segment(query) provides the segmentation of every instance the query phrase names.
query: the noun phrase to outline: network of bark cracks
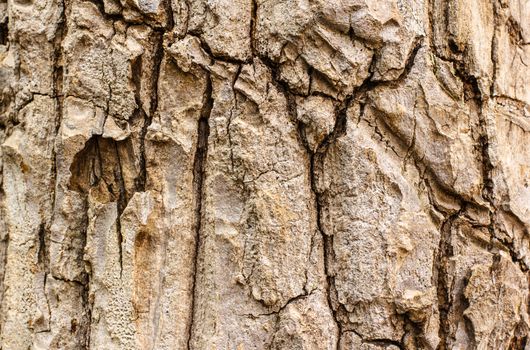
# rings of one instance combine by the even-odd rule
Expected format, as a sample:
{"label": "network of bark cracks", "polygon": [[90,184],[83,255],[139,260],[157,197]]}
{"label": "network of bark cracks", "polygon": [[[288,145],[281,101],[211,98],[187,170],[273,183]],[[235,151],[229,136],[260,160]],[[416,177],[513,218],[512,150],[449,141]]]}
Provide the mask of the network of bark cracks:
{"label": "network of bark cracks", "polygon": [[[325,157],[330,146],[345,134],[348,121],[347,110],[354,104],[360,105],[360,119],[364,119],[364,109],[367,103],[367,94],[382,86],[399,87],[410,73],[420,49],[427,49],[434,55],[453,66],[464,86],[466,103],[474,104],[479,112],[490,97],[490,91],[481,91],[476,78],[469,74],[458,48],[450,45],[453,51],[448,58],[431,41],[431,37],[417,38],[407,58],[404,72],[395,80],[383,82],[373,81],[374,68],[379,53],[373,54],[369,76],[342,100],[326,95],[335,105],[335,124],[332,131],[318,145],[316,149],[312,149],[306,135],[306,125],[297,118],[296,97],[308,97],[295,92],[280,78],[279,65],[259,53],[253,48],[258,4],[253,1],[250,34],[252,58],[244,61],[229,57],[214,55],[208,44],[201,39],[201,47],[213,61],[222,62],[239,67],[233,83],[237,80],[242,66],[257,58],[267,66],[277,89],[283,93],[291,120],[297,125],[299,142],[305,148],[318,231],[322,235],[324,264],[326,277],[326,296],[338,330],[337,349],[344,333],[356,331],[348,329],[343,330],[343,324],[337,315],[340,309],[345,307],[337,302],[334,277],[328,266],[334,255],[333,235],[326,235],[321,222],[323,202],[317,184],[317,178],[323,171]],[[165,0],[164,7],[168,19],[166,28],[152,27],[155,34],[155,53],[152,79],[151,110],[143,111],[140,95],[142,69],[141,61],[133,66],[133,78],[135,82],[137,108],[131,120],[141,125],[140,140],[140,162],[133,186],[124,183],[122,155],[131,152],[132,145],[129,139],[117,141],[96,134],[87,141],[83,150],[77,154],[70,168],[71,174],[69,189],[87,196],[90,191],[111,197],[108,201],[117,202],[117,239],[120,250],[120,270],[123,271],[122,243],[124,239],[119,219],[134,193],[146,191],[147,171],[145,143],[148,131],[158,107],[158,80],[164,55],[164,41],[170,38],[174,26],[173,13],[170,2]],[[529,270],[510,242],[504,241],[497,234],[501,228],[495,224],[498,212],[494,195],[488,133],[485,119],[480,112],[480,141],[477,147],[481,152],[483,187],[482,198],[486,203],[474,203],[470,198],[464,198],[438,182],[434,174],[422,160],[410,151],[414,145],[402,141],[397,145],[387,138],[385,132],[393,132],[389,125],[384,133],[374,124],[374,135],[390,148],[405,148],[408,156],[404,162],[417,168],[433,209],[444,217],[440,227],[440,242],[436,254],[435,273],[440,323],[439,335],[440,339],[439,349],[446,349],[450,341],[455,335],[451,333],[448,314],[453,302],[450,292],[449,265],[452,256],[451,235],[454,223],[459,220],[466,220],[465,213],[467,208],[480,208],[488,211],[491,220],[487,228],[490,235],[490,244],[487,248],[493,253],[500,244],[510,253],[513,262],[524,272]],[[192,286],[193,294],[197,293],[198,260],[202,242],[205,169],[208,152],[210,130],[209,119],[216,102],[214,98],[212,77],[206,69],[206,87],[199,119],[197,124],[193,166],[194,228],[195,232],[194,275]],[[63,4],[64,10],[54,43],[53,97],[55,101],[56,110],[55,131],[57,135],[62,121],[64,99],[63,90],[63,40],[66,34],[66,21],[69,5],[67,0]],[[84,307],[89,316],[92,310],[89,294],[90,272],[76,280],[65,280],[63,276],[53,275],[48,266],[49,258],[50,223],[42,223],[38,236],[38,263],[44,273],[44,287],[49,273],[55,278],[70,283],[81,284],[84,289]],[[386,339],[365,340],[368,345],[392,345],[404,350],[409,337],[418,346],[422,346],[421,325],[415,323],[404,314],[405,335],[401,341]],[[458,210],[450,211],[438,204],[433,193],[434,186],[458,203]],[[303,294],[294,297],[267,315],[278,314],[293,302],[308,297],[315,290],[306,290]],[[102,2],[89,0],[97,5],[102,16],[113,22],[126,22],[122,15],[106,15]],[[188,348],[192,337],[196,297],[192,297],[190,316]],[[1,23],[0,28],[0,44],[7,43],[7,23]],[[513,337],[511,349],[522,349],[526,341]],[[15,109],[19,111],[33,100],[32,96]],[[13,128],[16,124],[17,117],[7,125],[2,125],[3,129]],[[87,349],[90,343],[88,328],[85,335]],[[105,118],[110,118],[108,105]],[[10,242],[7,235],[5,249]],[[196,35],[201,33],[189,33],[185,35]],[[88,222],[88,212],[84,217]],[[57,176],[55,167],[52,173]],[[474,334],[468,329],[470,337]]]}

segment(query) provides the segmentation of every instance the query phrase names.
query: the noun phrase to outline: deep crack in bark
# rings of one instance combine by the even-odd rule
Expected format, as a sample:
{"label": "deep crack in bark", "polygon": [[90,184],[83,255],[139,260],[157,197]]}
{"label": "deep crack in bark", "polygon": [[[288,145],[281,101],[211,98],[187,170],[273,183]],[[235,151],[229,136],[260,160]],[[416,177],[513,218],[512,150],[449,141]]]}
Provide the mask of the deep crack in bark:
{"label": "deep crack in bark", "polygon": [[209,120],[214,101],[213,96],[212,77],[207,72],[207,83],[204,95],[203,106],[198,122],[197,131],[197,137],[195,155],[193,167],[193,189],[195,207],[194,212],[195,217],[194,228],[195,237],[194,258],[194,268],[192,284],[192,298],[191,303],[187,345],[190,350],[193,333],[193,329],[195,308],[195,300],[197,293],[197,279],[199,259],[201,243],[202,212],[202,208],[204,189],[205,170],[208,148],[209,126]]}

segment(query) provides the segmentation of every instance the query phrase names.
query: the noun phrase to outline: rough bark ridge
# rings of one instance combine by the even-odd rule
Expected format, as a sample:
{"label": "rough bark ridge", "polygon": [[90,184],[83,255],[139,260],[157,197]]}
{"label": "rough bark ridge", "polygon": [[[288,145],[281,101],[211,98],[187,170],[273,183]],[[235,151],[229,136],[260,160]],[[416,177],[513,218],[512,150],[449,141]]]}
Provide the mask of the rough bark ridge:
{"label": "rough bark ridge", "polygon": [[103,0],[0,0],[0,349],[526,349],[529,330],[528,303],[530,244],[530,4],[528,0]]}

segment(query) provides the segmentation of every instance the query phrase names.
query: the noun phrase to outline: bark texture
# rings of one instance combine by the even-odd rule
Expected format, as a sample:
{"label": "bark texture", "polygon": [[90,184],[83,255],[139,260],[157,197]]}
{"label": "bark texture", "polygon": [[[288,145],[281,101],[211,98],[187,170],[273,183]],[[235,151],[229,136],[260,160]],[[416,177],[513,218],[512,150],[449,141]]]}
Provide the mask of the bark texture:
{"label": "bark texture", "polygon": [[530,240],[530,0],[47,0],[0,0],[0,349],[362,349],[527,349]]}

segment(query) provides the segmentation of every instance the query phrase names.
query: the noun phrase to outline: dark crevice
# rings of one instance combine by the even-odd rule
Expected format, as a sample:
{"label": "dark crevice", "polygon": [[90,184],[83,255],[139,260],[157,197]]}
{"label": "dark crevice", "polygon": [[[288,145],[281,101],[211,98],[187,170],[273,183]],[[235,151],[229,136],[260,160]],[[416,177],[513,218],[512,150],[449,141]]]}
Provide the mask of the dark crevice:
{"label": "dark crevice", "polygon": [[252,0],[251,5],[251,16],[249,32],[250,42],[251,52],[253,57],[257,56],[255,47],[254,46],[254,39],[256,31],[257,19],[257,14],[258,6],[256,0]]}
{"label": "dark crevice", "polygon": [[135,101],[137,108],[143,110],[142,103],[140,95],[141,92],[143,71],[142,72],[143,59],[143,55],[139,55],[131,61],[131,77],[132,83],[134,87],[134,93]]}
{"label": "dark crevice", "polygon": [[173,20],[171,8],[169,3],[164,0],[162,2],[163,7],[164,5],[164,10],[168,16],[167,21],[168,22],[165,27],[161,24],[154,21],[152,16],[144,15],[139,20],[135,19],[134,20],[125,18],[122,13],[109,13],[105,11],[104,5],[104,1],[92,0],[83,0],[91,3],[97,7],[100,15],[107,21],[115,23],[116,22],[122,22],[128,25],[144,25],[150,27],[154,31],[159,33],[163,33],[167,30],[170,30],[173,26]]}
{"label": "dark crevice", "polygon": [[44,272],[48,270],[48,260],[46,246],[46,232],[45,225],[41,224],[39,228],[38,235],[38,247],[37,256],[38,262]]}
{"label": "dark crevice", "polygon": [[0,45],[7,45],[8,43],[9,38],[8,25],[8,18],[6,15],[6,19],[5,22],[1,22],[0,25]]}
{"label": "dark crevice", "polygon": [[68,185],[68,189],[83,194],[86,198],[89,192],[98,199],[103,202],[116,202],[117,208],[116,228],[117,232],[118,247],[120,251],[120,267],[122,267],[122,243],[123,239],[121,231],[121,223],[120,219],[121,215],[125,209],[130,198],[135,189],[128,187],[125,181],[124,172],[122,161],[122,152],[126,151],[130,146],[131,140],[116,141],[112,139],[107,139],[96,134],[86,142],[84,148],[76,154],[70,167],[71,176]]}
{"label": "dark crevice", "polygon": [[522,350],[526,349],[526,345],[528,344],[528,337],[527,332],[528,334],[527,326],[524,321],[520,321],[520,322],[516,327],[514,334],[509,344],[507,349],[510,350]]}
{"label": "dark crevice", "polygon": [[493,32],[491,40],[491,57],[490,57],[492,64],[492,79],[489,92],[491,97],[495,96],[495,86],[497,75],[497,59],[498,41],[498,37],[497,37],[500,24],[499,21],[500,20],[499,15],[499,5],[498,1],[493,1]]}
{"label": "dark crevice", "polygon": [[[51,320],[51,313],[49,300],[47,292],[48,272],[49,271],[44,271],[43,276],[43,284],[42,289],[43,287],[43,295],[44,297],[47,310],[47,314],[48,320]],[[43,332],[50,332],[51,330],[51,325],[48,323],[42,330],[36,331],[36,333]]]}
{"label": "dark crevice", "polygon": [[[139,172],[135,180],[136,191],[143,192],[146,190],[147,176],[147,165],[145,141],[148,129],[158,108],[158,83],[162,61],[164,56],[163,39],[163,35],[158,33],[156,35],[156,41],[153,71],[151,77],[151,89],[150,104],[148,114],[141,107],[141,102],[138,95],[136,99],[138,107],[136,113],[143,118],[144,122],[139,136],[140,142]],[[139,94],[141,83],[140,80],[136,86],[136,93]],[[138,68],[136,68],[141,70],[141,60]]]}
{"label": "dark crevice", "polygon": [[[1,260],[0,271],[0,313],[4,312],[2,309],[3,303],[3,296],[5,292],[5,285],[6,269],[8,254],[8,250],[10,241],[9,240],[10,238],[8,233],[6,232],[3,242],[0,240],[0,248],[4,248],[0,252],[0,257],[4,258]],[[3,208],[5,204],[3,202],[3,191],[0,185],[0,202],[2,205],[0,208],[0,214],[4,214]],[[4,223],[2,223],[0,229],[4,229]],[[2,324],[0,321],[0,333]]]}
{"label": "dark crevice", "polygon": [[436,285],[437,289],[438,307],[439,316],[440,320],[439,333],[440,342],[438,346],[438,350],[444,350],[452,348],[450,341],[453,336],[450,330],[451,325],[448,317],[452,306],[451,286],[448,279],[450,275],[450,260],[453,255],[453,247],[451,241],[453,224],[460,216],[465,209],[466,205],[463,205],[460,210],[448,216],[443,223],[441,229],[441,235],[435,263],[435,273],[437,280]]}
{"label": "dark crevice", "polygon": [[[475,349],[477,348],[476,344],[476,340],[475,336],[476,332],[472,321],[467,315],[463,314],[464,328],[468,336],[469,346],[470,349]],[[466,310],[470,306],[469,301],[465,296],[466,295],[461,295],[462,309],[462,310]],[[467,286],[469,282],[469,276],[467,276],[464,281],[464,285]]]}
{"label": "dark crevice", "polygon": [[372,79],[374,74],[375,68],[377,61],[377,54],[373,55],[369,70],[369,75],[363,82],[355,91],[355,95],[361,96],[360,95],[379,87],[398,87],[409,75],[416,61],[417,54],[422,47],[424,41],[424,37],[417,37],[415,40],[413,49],[410,52],[405,62],[404,68],[400,75],[396,79],[387,81],[373,81]]}
{"label": "dark crevice", "polygon": [[[529,268],[524,260],[524,257],[521,257],[517,250],[513,241],[508,241],[507,239],[503,239],[498,237],[494,237],[492,243],[499,243],[508,253],[513,263],[524,273],[528,272]],[[525,237],[528,237],[528,232],[525,232]]]}
{"label": "dark crevice", "polygon": [[501,238],[495,233],[498,231],[504,231],[497,223],[498,218],[503,214],[511,216],[523,229],[526,237],[529,234],[525,224],[521,222],[518,218],[508,212],[504,212],[498,208],[497,202],[495,196],[494,182],[493,178],[494,166],[489,154],[490,144],[487,121],[482,108],[484,102],[475,77],[470,77],[467,82],[468,90],[472,91],[473,100],[477,105],[479,120],[480,132],[479,143],[482,161],[482,175],[483,181],[482,196],[490,206],[489,210],[490,222],[487,228],[492,242],[495,241],[499,243],[507,250],[510,255],[512,262],[524,272],[528,271],[528,267],[517,251],[513,241]]}
{"label": "dark crevice", "polygon": [[522,29],[520,24],[511,16],[507,19],[506,24],[506,26],[511,39],[514,45],[521,45],[525,44],[524,40],[523,29]]}
{"label": "dark crevice", "polygon": [[[405,348],[404,347],[403,344],[399,341],[394,340],[385,338],[380,338],[366,339],[357,331],[353,329],[348,329],[343,331],[344,334],[349,333],[353,333],[356,337],[360,339],[362,344],[368,344],[383,348],[387,348],[389,346],[394,346],[401,350]],[[341,349],[338,344],[337,345],[336,349]],[[411,347],[411,349],[417,349],[412,347]]]}
{"label": "dark crevice", "polygon": [[[316,291],[319,289],[317,288],[314,289],[309,291],[305,291],[305,292],[289,299],[282,305],[276,310],[267,313],[255,314],[243,314],[239,316],[245,316],[250,317],[254,319],[261,317],[266,316],[278,315],[288,307],[292,303],[297,301],[302,300],[310,296]],[[267,307],[267,304],[263,306]]]}
{"label": "dark crevice", "polygon": [[408,349],[429,349],[430,347],[428,343],[425,338],[423,327],[425,324],[425,320],[417,321],[413,321],[407,312],[403,315],[404,329],[404,333],[402,338],[397,346],[401,348]]}
{"label": "dark crevice", "polygon": [[115,169],[115,180],[118,185],[117,213],[116,224],[117,238],[119,254],[120,274],[121,278],[123,271],[123,236],[121,224],[121,216],[123,212],[127,205],[129,198],[127,198],[127,194],[125,186],[121,161],[117,142],[114,142],[114,147],[117,161],[117,165]]}
{"label": "dark crevice", "polygon": [[[38,245],[37,258],[38,264],[43,275],[43,288],[42,292],[46,301],[47,311],[50,318],[50,309],[46,287],[47,280],[49,272],[49,254],[47,248],[47,241],[49,234],[46,229],[46,225],[43,223],[39,226],[38,237]],[[50,329],[48,328],[44,331],[49,331]]]}
{"label": "dark crevice", "polygon": [[[67,20],[70,8],[67,1],[62,0],[62,9],[61,18],[58,24],[56,34],[54,39],[53,74],[53,87],[52,96],[55,100],[55,135],[58,136],[63,119],[64,89],[64,61],[63,42],[68,33],[68,26]],[[84,313],[84,321],[81,322],[82,326],[80,329],[82,335],[79,339],[84,339],[84,343],[78,343],[79,349],[90,349],[90,341],[92,321],[92,302],[89,296],[89,291],[91,280],[91,273],[89,268],[80,277],[80,281],[73,280],[71,281],[64,280],[61,276],[56,276],[52,273],[54,279],[81,285],[82,289],[81,297],[82,299],[82,309]],[[83,261],[83,255],[85,250],[87,239],[88,218],[87,209],[88,206],[86,194],[84,197],[84,223],[79,233],[82,241],[82,249],[79,250],[78,257],[79,261]],[[57,150],[54,142],[53,163],[54,189],[57,188]],[[52,206],[52,213],[56,211],[56,200],[57,193],[54,192]],[[85,261],[85,267],[90,267],[87,261]]]}
{"label": "dark crevice", "polygon": [[[372,58],[369,70],[369,75],[357,89],[350,95],[337,105],[336,110],[335,124],[331,133],[326,136],[318,146],[315,152],[312,150],[306,138],[305,126],[302,122],[298,122],[298,133],[303,145],[306,150],[309,157],[309,166],[311,187],[315,200],[315,206],[317,221],[317,228],[323,239],[324,267],[327,283],[327,287],[326,294],[329,308],[337,325],[338,333],[336,348],[339,348],[343,328],[341,323],[338,319],[338,314],[339,310],[334,305],[332,298],[332,289],[334,285],[334,279],[333,274],[329,265],[333,258],[334,253],[333,242],[333,236],[326,233],[322,223],[321,214],[323,209],[323,205],[320,191],[318,190],[316,174],[322,172],[324,159],[328,149],[336,140],[346,133],[347,121],[347,111],[353,101],[358,101],[364,110],[364,104],[361,102],[368,91],[372,90],[379,86],[395,86],[405,79],[411,70],[418,52],[422,45],[422,38],[419,38],[415,44],[406,62],[405,68],[397,80],[385,82],[386,81],[376,82],[372,81],[376,59],[375,54]],[[292,120],[297,120],[296,115],[296,103],[294,99],[295,94],[291,93],[286,83],[279,80],[277,64],[269,60],[262,58],[267,66],[272,70],[274,80],[285,95],[288,102],[288,108]],[[395,345],[402,349],[402,344],[398,342],[388,343],[387,341],[386,345]],[[375,340],[374,345],[379,341]],[[382,340],[379,345],[383,345]]]}
{"label": "dark crevice", "polygon": [[[79,344],[83,347],[80,349],[86,350],[90,349],[90,345],[91,329],[93,321],[92,316],[93,304],[94,300],[90,296],[90,288],[92,272],[92,266],[89,261],[85,261],[86,281],[82,282],[83,288],[82,296],[81,294],[84,309],[86,313],[87,323],[85,340],[85,344]],[[87,231],[89,223],[88,212],[88,203],[87,196],[85,196],[84,201],[84,222],[82,226],[83,230],[81,233],[83,241],[82,244],[83,248],[80,255],[80,259],[84,259],[83,255],[86,249],[87,239]]]}
{"label": "dark crevice", "polygon": [[172,1],[170,0],[162,0],[162,3],[164,7],[164,11],[166,12],[167,18],[167,24],[165,29],[164,32],[173,30],[175,24],[172,6]]}
{"label": "dark crevice", "polygon": [[238,79],[241,72],[243,66],[239,65],[237,70],[231,83],[231,87],[234,94],[234,106],[230,110],[230,115],[228,119],[226,131],[230,150],[230,156],[231,170],[233,173],[235,166],[235,162],[234,158],[233,145],[231,126],[234,116],[234,110],[237,110],[238,106],[238,95],[234,87]]}
{"label": "dark crevice", "polygon": [[454,37],[450,36],[448,40],[448,46],[451,52],[452,53],[456,55],[460,55],[463,53],[463,49],[459,46]]}
{"label": "dark crevice", "polygon": [[[137,107],[133,113],[132,120],[138,119],[143,120],[143,122],[139,137],[139,147],[140,151],[139,158],[139,170],[135,179],[134,179],[136,191],[145,191],[146,175],[145,137],[147,132],[147,127],[150,122],[148,119],[149,117],[144,109],[141,99],[141,95],[143,71],[142,67],[143,65],[143,58],[141,54],[131,62],[131,74],[134,91],[135,102]],[[150,109],[154,101],[150,101]],[[148,110],[149,114],[151,115],[151,110]]]}
{"label": "dark crevice", "polygon": [[134,180],[135,184],[136,191],[140,192],[144,192],[146,190],[147,176],[147,164],[146,153],[145,140],[148,128],[152,121],[152,118],[145,113],[141,107],[135,113],[137,117],[141,117],[144,121],[142,127],[140,131],[139,140],[140,143],[139,148],[139,169],[138,174]]}
{"label": "dark crevice", "polygon": [[400,349],[400,350],[404,349],[403,344],[402,346],[401,342],[389,339],[374,339],[370,340],[364,340],[361,342],[368,344],[375,345],[381,347],[394,346]]}
{"label": "dark crevice", "polygon": [[[54,139],[58,136],[63,117],[63,103],[64,99],[63,92],[63,60],[62,43],[66,34],[66,18],[65,14],[66,8],[63,7],[63,9],[60,22],[58,24],[57,31],[54,40],[53,69],[53,75],[52,98],[54,98],[55,109],[54,132]],[[57,154],[56,143],[54,142],[53,147],[52,166],[53,190],[51,196],[52,205],[51,208],[52,216],[55,211],[56,205],[57,171]],[[53,218],[48,225],[47,230],[50,230]]]}
{"label": "dark crevice", "polygon": [[[323,227],[321,215],[322,211],[322,202],[320,190],[318,190],[316,172],[322,172],[322,162],[329,145],[339,137],[345,133],[347,118],[346,114],[347,102],[338,111],[333,130],[319,145],[316,151],[312,150],[306,137],[305,126],[302,122],[298,122],[298,135],[309,157],[309,176],[311,191],[314,197],[317,229],[323,240],[323,257],[324,269],[326,280],[326,297],[329,309],[336,324],[338,333],[336,348],[339,348],[342,331],[342,325],[339,321],[337,315],[337,309],[334,307],[332,297],[332,288],[334,285],[334,278],[330,268],[329,264],[333,256],[333,236],[326,234]],[[296,103],[294,97],[286,90],[284,90],[288,104],[288,109],[293,121],[297,120],[296,111]]]}
{"label": "dark crevice", "polygon": [[136,22],[126,21],[122,14],[121,13],[119,14],[107,13],[105,10],[103,1],[91,0],[84,0],[91,3],[97,7],[100,15],[106,20],[112,22],[116,22],[120,21],[125,23],[134,24],[146,24],[141,22]]}
{"label": "dark crevice", "polygon": [[200,42],[201,47],[211,59],[212,59],[223,62],[237,65],[248,64],[252,62],[252,58],[251,58],[244,60],[239,59],[223,54],[220,53],[214,54],[211,49],[207,42],[199,35],[193,34],[189,34],[189,35],[197,38]]}
{"label": "dark crevice", "polygon": [[197,289],[198,288],[197,281],[199,259],[201,243],[202,215],[202,207],[204,191],[205,169],[208,149],[209,127],[209,120],[214,101],[213,94],[212,80],[209,72],[207,72],[207,83],[204,95],[201,112],[197,127],[197,137],[195,155],[193,166],[193,179],[194,213],[195,219],[194,226],[195,238],[193,274],[192,283],[192,293],[187,345],[188,349],[191,349],[191,344],[193,333],[193,328],[195,312]]}

